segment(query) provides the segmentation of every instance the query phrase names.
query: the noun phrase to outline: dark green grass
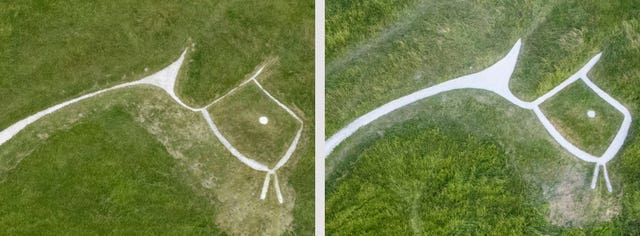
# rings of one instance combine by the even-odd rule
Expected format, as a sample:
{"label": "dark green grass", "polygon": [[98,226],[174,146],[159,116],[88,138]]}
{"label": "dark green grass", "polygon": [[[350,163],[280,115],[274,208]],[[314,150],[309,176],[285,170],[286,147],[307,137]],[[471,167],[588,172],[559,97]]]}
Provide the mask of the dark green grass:
{"label": "dark green grass", "polygon": [[[203,235],[220,234],[213,220],[215,209],[209,200],[196,194],[185,181],[184,174],[161,144],[136,123],[122,108],[116,107],[83,121],[67,131],[59,132],[38,148],[9,173],[0,185],[0,193],[3,203],[0,207],[0,227],[3,234],[152,234],[193,234]],[[137,143],[122,138],[124,134]]]}
{"label": "dark green grass", "polygon": [[282,93],[285,101],[293,101],[306,113],[313,113],[313,26],[313,1],[161,1],[146,1],[119,0],[98,2],[76,1],[59,2],[43,1],[0,2],[0,61],[0,94],[12,102],[1,105],[0,127],[5,127],[14,122],[38,111],[76,96],[120,83],[137,79],[142,75],[156,71],[176,59],[184,48],[195,44],[195,51],[186,65],[188,72],[179,82],[179,94],[192,105],[203,105],[224,94],[239,83],[257,65],[269,58],[278,57],[280,65],[275,71],[278,81],[270,82],[269,87]]}
{"label": "dark green grass", "polygon": [[[221,133],[236,149],[248,157],[272,167],[280,160],[291,144],[300,126],[299,122],[270,98],[256,85],[252,82],[250,82],[211,106],[208,110]],[[261,125],[258,121],[261,116],[267,117],[269,122],[265,125]]]}
{"label": "dark green grass", "polygon": [[416,130],[409,122],[387,131],[385,138],[376,141],[365,149],[355,162],[351,164],[348,177],[339,182],[327,202],[327,230],[330,235],[412,234],[424,234],[428,235],[489,233],[495,235],[542,233],[539,228],[545,222],[541,213],[543,206],[530,204],[527,190],[531,184],[513,174],[514,166],[509,166],[503,150],[499,149],[496,144],[472,137],[454,136],[434,129],[428,130]]}
{"label": "dark green grass", "polygon": [[[603,51],[604,55],[591,74],[595,83],[618,98],[631,96],[631,100],[622,100],[626,104],[632,104],[635,98],[633,89],[639,82],[633,78],[640,76],[638,65],[638,33],[640,26],[638,19],[639,11],[637,1],[620,1],[613,4],[602,4],[597,1],[562,1],[558,2],[536,1],[512,1],[503,3],[492,1],[448,1],[444,2],[426,1],[417,1],[405,7],[394,7],[391,2],[378,6],[376,2],[371,4],[383,9],[386,16],[369,17],[366,21],[347,17],[371,6],[360,6],[333,2],[328,4],[329,12],[344,12],[327,15],[327,31],[328,53],[327,78],[327,135],[330,135],[350,121],[376,107],[408,93],[463,75],[476,72],[492,64],[505,55],[518,38],[523,38],[523,48],[510,86],[516,94],[526,100],[532,100],[547,92],[576,71],[589,59],[599,51]],[[341,37],[339,31],[347,25],[352,25],[357,34],[348,43],[332,45],[331,41]],[[369,31],[356,30],[370,25]]]}
{"label": "dark green grass", "polygon": [[[251,169],[240,162],[224,148],[211,132],[200,114],[185,109],[176,103],[160,89],[147,86],[129,88],[119,91],[102,94],[93,99],[86,100],[48,116],[29,126],[10,141],[4,144],[0,150],[0,181],[30,158],[30,153],[56,134],[71,128],[88,117],[95,117],[110,123],[110,113],[102,112],[115,106],[124,108],[135,120],[137,125],[141,126],[154,135],[150,137],[141,137],[122,132],[108,136],[112,139],[118,138],[120,143],[130,143],[134,145],[149,138],[158,140],[171,155],[179,171],[186,172],[184,183],[189,186],[194,194],[206,196],[203,201],[216,202],[209,213],[218,228],[230,234],[243,234],[254,235],[267,234],[271,235],[289,231],[293,233],[304,234],[313,231],[313,175],[309,175],[309,169],[313,170],[312,143],[311,127],[306,128],[296,151],[291,159],[278,173],[280,184],[285,196],[285,204],[278,204],[272,187],[265,201],[259,199],[264,174]],[[131,152],[128,158],[149,158],[146,153]],[[103,176],[94,176],[98,182]]]}
{"label": "dark green grass", "polygon": [[[577,81],[549,99],[540,105],[541,108],[547,117],[551,117],[550,120],[568,140],[578,147],[596,156],[602,155],[609,146],[619,129],[623,119],[623,115],[613,107],[601,98],[581,81]],[[596,117],[590,118],[586,115],[589,110],[595,111]]]}

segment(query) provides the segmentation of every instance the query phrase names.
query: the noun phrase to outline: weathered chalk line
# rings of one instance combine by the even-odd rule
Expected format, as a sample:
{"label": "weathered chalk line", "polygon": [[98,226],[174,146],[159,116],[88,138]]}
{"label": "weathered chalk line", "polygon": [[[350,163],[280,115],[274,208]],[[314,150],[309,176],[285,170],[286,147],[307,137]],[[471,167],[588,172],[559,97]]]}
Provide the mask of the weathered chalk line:
{"label": "weathered chalk line", "polygon": [[[606,163],[612,159],[619,151],[623,144],[631,124],[631,115],[628,109],[597,86],[588,78],[587,74],[600,58],[602,53],[597,54],[578,71],[553,89],[532,102],[526,102],[515,97],[509,88],[509,81],[514,70],[521,46],[520,38],[507,55],[493,65],[480,72],[464,76],[435,85],[396,99],[373,110],[358,118],[334,134],[326,141],[325,150],[325,159],[341,143],[362,127],[395,110],[415,102],[443,92],[461,89],[479,89],[494,92],[514,104],[524,109],[532,110],[536,116],[548,132],[562,147],[581,160],[596,164],[591,187],[595,189],[600,166],[602,167],[608,191],[613,192],[606,168]],[[582,81],[601,98],[623,114],[624,119],[616,135],[603,155],[596,157],[580,149],[563,137],[542,112],[539,105],[556,94],[560,91],[578,80]]]}
{"label": "weathered chalk line", "polygon": [[[64,102],[46,109],[17,122],[0,132],[0,146],[11,139],[18,133],[29,125],[43,117],[67,106],[103,93],[123,88],[139,85],[150,85],[158,87],[162,89],[181,106],[189,110],[196,112],[200,112],[209,126],[213,133],[229,152],[240,161],[251,168],[258,171],[263,171],[267,173],[265,179],[260,198],[265,200],[271,175],[274,175],[274,184],[278,200],[282,205],[283,199],[276,174],[276,171],[284,165],[289,160],[296,148],[300,138],[303,127],[303,121],[291,110],[265,90],[256,78],[262,71],[264,67],[262,67],[248,79],[228,92],[228,93],[202,108],[194,108],[185,104],[175,93],[175,85],[178,73],[182,65],[188,49],[185,49],[178,59],[163,69],[151,75],[136,81],[120,84],[112,87],[87,94]],[[296,120],[300,125],[295,137],[284,154],[274,167],[270,168],[266,165],[252,159],[244,155],[232,146],[228,141],[219,131],[207,111],[208,107],[220,101],[229,95],[236,92],[241,87],[249,83],[253,83],[259,87],[261,91]]]}

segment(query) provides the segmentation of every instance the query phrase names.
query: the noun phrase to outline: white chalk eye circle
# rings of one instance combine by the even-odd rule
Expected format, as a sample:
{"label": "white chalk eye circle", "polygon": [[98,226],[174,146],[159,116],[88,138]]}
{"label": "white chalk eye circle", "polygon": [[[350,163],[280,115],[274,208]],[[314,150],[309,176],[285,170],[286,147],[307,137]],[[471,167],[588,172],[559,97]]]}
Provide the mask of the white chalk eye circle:
{"label": "white chalk eye circle", "polygon": [[597,113],[593,110],[588,110],[587,115],[589,118],[595,118],[596,114]]}
{"label": "white chalk eye circle", "polygon": [[268,122],[269,121],[267,117],[265,116],[261,116],[259,119],[259,123],[263,125],[266,125]]}

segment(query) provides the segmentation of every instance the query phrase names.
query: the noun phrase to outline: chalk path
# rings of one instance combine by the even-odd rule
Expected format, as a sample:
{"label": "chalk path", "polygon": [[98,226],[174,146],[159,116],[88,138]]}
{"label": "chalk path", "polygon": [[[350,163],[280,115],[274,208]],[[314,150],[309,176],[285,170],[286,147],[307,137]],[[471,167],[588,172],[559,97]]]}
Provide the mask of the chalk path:
{"label": "chalk path", "polygon": [[[598,87],[588,78],[587,74],[590,70],[601,57],[601,52],[587,62],[581,69],[550,91],[532,102],[526,102],[515,97],[509,88],[509,81],[514,70],[521,46],[521,40],[518,40],[506,56],[485,70],[473,74],[467,75],[432,86],[394,100],[375,109],[358,118],[331,136],[325,143],[325,159],[341,143],[362,127],[395,110],[415,102],[443,92],[461,89],[480,89],[496,93],[510,102],[524,109],[532,110],[536,116],[551,136],[564,148],[579,159],[587,162],[596,163],[591,187],[595,188],[600,167],[602,167],[608,191],[612,193],[612,189],[606,168],[606,163],[612,159],[619,151],[624,142],[631,124],[631,114],[623,105]],[[616,135],[603,155],[596,157],[580,149],[565,139],[546,117],[539,107],[539,105],[556,94],[560,91],[580,79],[600,97],[623,114],[624,119]]]}
{"label": "chalk path", "polygon": [[[228,151],[240,161],[254,170],[267,172],[261,193],[261,199],[265,199],[271,175],[274,175],[274,187],[276,191],[278,200],[282,205],[283,199],[276,174],[276,171],[284,165],[289,160],[296,148],[300,138],[303,127],[303,121],[291,110],[265,90],[256,78],[262,71],[265,67],[261,67],[255,74],[225,95],[217,99],[207,106],[200,108],[194,108],[185,104],[175,93],[175,85],[178,73],[182,65],[188,49],[185,49],[178,59],[163,69],[151,75],[136,81],[120,84],[112,87],[87,94],[64,102],[46,109],[17,122],[0,132],[0,146],[11,139],[18,133],[29,125],[43,117],[67,106],[109,91],[125,88],[138,85],[149,85],[158,87],[162,89],[181,106],[192,111],[201,113],[214,134],[225,147]],[[244,86],[252,81],[256,85],[272,100],[299,122],[300,126],[295,137],[286,152],[274,167],[270,168],[266,165],[247,157],[234,148],[219,131],[207,111],[208,107],[220,101],[225,97],[237,91],[238,88]]]}

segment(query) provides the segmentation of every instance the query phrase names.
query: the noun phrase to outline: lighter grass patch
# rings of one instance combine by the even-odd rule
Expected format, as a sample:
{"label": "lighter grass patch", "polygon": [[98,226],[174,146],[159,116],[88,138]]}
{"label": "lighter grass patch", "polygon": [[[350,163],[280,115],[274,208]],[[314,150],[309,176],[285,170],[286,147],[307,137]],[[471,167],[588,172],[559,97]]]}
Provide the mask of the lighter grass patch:
{"label": "lighter grass patch", "polygon": [[[596,156],[602,155],[609,146],[620,126],[623,119],[623,115],[613,107],[597,95],[580,80],[579,80],[541,104],[541,108],[558,130],[571,142],[578,147]],[[588,116],[589,111],[593,111],[596,115],[592,118]]]}
{"label": "lighter grass patch", "polygon": [[566,51],[570,51],[571,52],[576,50],[577,49],[584,47],[584,40],[585,32],[586,30],[582,28],[578,29],[579,28],[574,28],[559,37],[558,41],[559,46],[560,44],[560,48]]}
{"label": "lighter grass patch", "polygon": [[559,171],[560,178],[558,183],[552,187],[544,191],[544,195],[549,205],[549,211],[546,217],[548,222],[554,225],[566,227],[576,227],[601,222],[609,221],[619,214],[621,207],[621,193],[615,194],[611,194],[607,192],[603,185],[599,185],[596,191],[583,187],[590,181],[589,176],[585,175],[583,169],[589,169],[579,165],[566,166]]}
{"label": "lighter grass patch", "polygon": [[291,230],[293,221],[293,209],[295,202],[295,192],[288,182],[288,173],[279,173],[280,187],[285,199],[283,204],[278,203],[274,192],[270,192],[264,201],[259,200],[259,195],[264,174],[249,168],[232,156],[210,131],[205,121],[196,113],[183,109],[161,93],[154,98],[144,102],[132,110],[143,123],[145,127],[161,141],[169,151],[191,175],[193,188],[206,195],[218,206],[218,210],[215,214],[215,223],[223,230],[231,235],[279,235]]}
{"label": "lighter grass patch", "polygon": [[[82,101],[64,108],[55,113],[45,117],[28,127],[2,146],[0,150],[0,179],[2,179],[26,157],[41,145],[41,134],[47,133],[50,137],[61,131],[71,129],[86,118],[116,106],[120,106],[130,113],[134,120],[161,143],[177,163],[179,169],[185,173],[183,181],[191,187],[196,194],[204,196],[216,208],[211,214],[213,223],[229,234],[234,235],[280,235],[293,229],[293,209],[295,202],[295,191],[289,183],[289,172],[279,172],[281,190],[285,198],[285,204],[279,204],[273,192],[269,193],[266,200],[261,201],[258,196],[264,176],[262,172],[257,172],[238,161],[211,133],[206,123],[199,114],[184,109],[159,89],[150,87],[138,87],[102,94],[93,99]],[[126,139],[126,134],[122,134],[122,138]]]}
{"label": "lighter grass patch", "polygon": [[[269,165],[275,164],[286,152],[300,127],[296,120],[262,91],[255,83],[250,82],[242,86],[232,93],[215,103],[208,109],[209,113],[216,124],[220,131],[231,144],[242,153],[247,156],[262,163]],[[268,118],[266,124],[261,124],[259,120],[263,117]]]}
{"label": "lighter grass patch", "polygon": [[631,49],[632,48],[638,48],[640,45],[640,33],[636,30],[640,27],[640,23],[636,20],[630,20],[628,21],[623,21],[622,24],[622,28],[624,31],[626,37],[629,41]]}

